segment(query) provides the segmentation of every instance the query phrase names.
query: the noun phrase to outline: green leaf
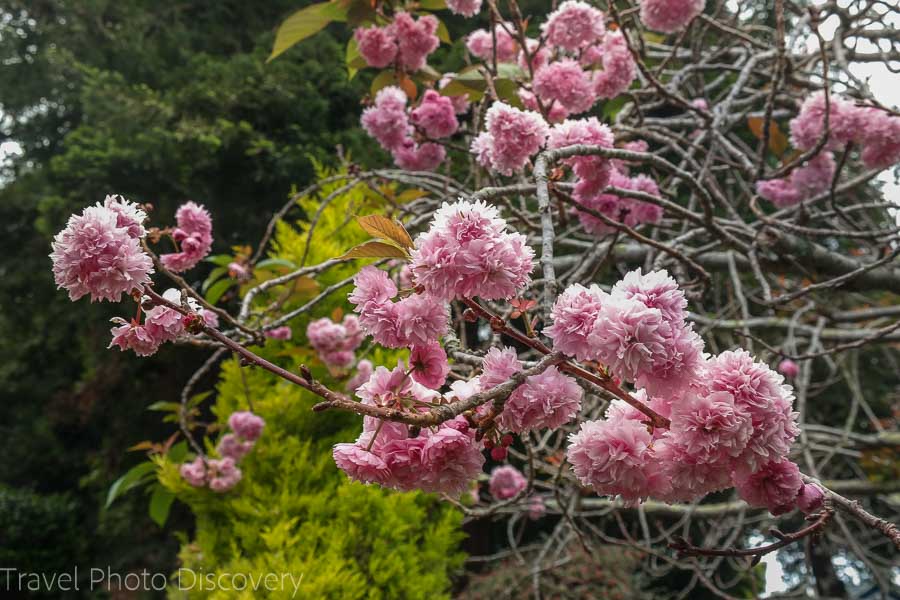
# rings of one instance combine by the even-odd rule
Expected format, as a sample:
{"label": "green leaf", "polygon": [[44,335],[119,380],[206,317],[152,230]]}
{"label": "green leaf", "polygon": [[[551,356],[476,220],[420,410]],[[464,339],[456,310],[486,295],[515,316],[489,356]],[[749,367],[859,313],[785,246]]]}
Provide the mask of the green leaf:
{"label": "green leaf", "polygon": [[229,278],[227,279],[221,279],[209,288],[205,293],[205,299],[211,304],[216,304],[226,291],[236,284],[236,281]]}
{"label": "green leaf", "polygon": [[109,507],[114,500],[129,490],[143,482],[143,480],[155,470],[155,464],[152,462],[142,462],[131,469],[113,483],[109,489],[106,502],[105,507]]}
{"label": "green leaf", "polygon": [[383,70],[374,78],[370,87],[370,95],[374,97],[380,89],[391,85],[396,82],[395,75],[392,70]]}
{"label": "green leaf", "polygon": [[233,255],[223,254],[218,255],[213,255],[208,257],[203,260],[220,266],[227,267],[234,259]]}
{"label": "green leaf", "polygon": [[182,463],[186,457],[188,449],[187,441],[182,440],[171,447],[167,454],[168,459],[175,463]]}
{"label": "green leaf", "polygon": [[522,101],[518,94],[518,86],[515,82],[508,79],[497,79],[494,83],[497,94],[500,99],[513,106],[520,109],[524,108]]}
{"label": "green leaf", "polygon": [[[438,19],[438,26],[436,32],[436,34],[439,40],[447,44],[451,44],[452,42],[449,32],[446,26],[442,21]],[[442,4],[443,4],[443,0],[440,0]]]}
{"label": "green leaf", "polygon": [[345,21],[347,17],[347,9],[336,2],[325,2],[308,6],[296,12],[285,20],[279,27],[272,52],[266,62],[269,62],[296,44],[318,32],[333,21]]}
{"label": "green leaf", "polygon": [[176,495],[160,485],[154,486],[149,505],[149,515],[153,521],[157,523],[160,527],[164,526],[169,514],[172,503]]}
{"label": "green leaf", "polygon": [[262,269],[266,269],[277,266],[286,267],[292,269],[296,269],[296,265],[291,261],[286,259],[276,258],[270,258],[260,261],[256,266],[256,270]]}
{"label": "green leaf", "polygon": [[447,9],[446,0],[420,0],[419,4],[421,8],[429,10],[442,10]]}
{"label": "green leaf", "polygon": [[404,259],[408,258],[407,252],[392,243],[377,241],[368,241],[353,248],[339,258],[342,259],[365,258],[400,258]]}
{"label": "green leaf", "polygon": [[525,77],[525,73],[523,69],[516,64],[508,63],[499,63],[497,66],[497,78],[514,79],[521,79]]}
{"label": "green leaf", "polygon": [[208,288],[217,280],[221,278],[224,275],[228,273],[228,268],[225,266],[219,266],[212,270],[204,282],[201,287],[201,291],[205,293]]}
{"label": "green leaf", "polygon": [[359,52],[358,46],[354,37],[351,37],[347,45],[346,52],[346,64],[348,72],[348,79],[352,80],[356,74],[360,69],[365,68],[367,64]]}
{"label": "green leaf", "polygon": [[152,404],[147,407],[147,410],[155,411],[168,412],[175,412],[180,410],[180,403],[176,402],[163,401],[159,401]]}

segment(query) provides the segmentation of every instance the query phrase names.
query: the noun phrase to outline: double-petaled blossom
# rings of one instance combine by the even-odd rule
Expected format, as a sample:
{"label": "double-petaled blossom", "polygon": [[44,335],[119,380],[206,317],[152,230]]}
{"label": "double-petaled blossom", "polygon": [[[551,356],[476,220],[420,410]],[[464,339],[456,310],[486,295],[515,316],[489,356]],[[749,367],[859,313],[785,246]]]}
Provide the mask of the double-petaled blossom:
{"label": "double-petaled blossom", "polygon": [[[498,101],[493,104],[486,114],[486,137],[479,142],[477,153],[484,155],[484,160],[491,168],[504,175],[510,175],[523,168],[530,158],[543,147],[549,131],[547,124],[539,113],[531,111],[523,111]],[[473,147],[473,153],[477,150]]]}
{"label": "double-petaled blossom", "polygon": [[345,388],[347,391],[354,392],[362,385],[369,380],[374,370],[374,365],[369,359],[363,359],[358,362],[356,366],[356,372],[346,384]]}
{"label": "double-petaled blossom", "polygon": [[377,92],[373,105],[364,110],[361,117],[361,123],[366,132],[377,141],[386,150],[391,151],[401,146],[411,133],[411,129],[406,111],[407,97],[403,90],[396,86],[387,86]]}
{"label": "double-petaled blossom", "polygon": [[704,368],[702,378],[704,387],[711,392],[724,391],[732,395],[736,407],[748,413],[751,419],[752,433],[746,447],[737,460],[747,471],[751,471],[770,461],[786,456],[799,431],[796,421],[798,414],[792,410],[793,400],[792,388],[784,383],[783,377],[762,363],[754,361],[752,356],[744,350],[724,352],[708,360]]}
{"label": "double-petaled blossom", "polygon": [[416,19],[407,12],[397,12],[390,27],[393,34],[397,40],[399,60],[403,67],[409,71],[416,71],[424,67],[428,56],[439,46],[440,41],[436,34],[439,24],[437,18],[432,15],[424,15]]}
{"label": "double-petaled blossom", "polygon": [[369,266],[361,270],[354,279],[355,289],[349,296],[349,300],[356,305],[356,311],[359,315],[359,323],[363,331],[372,336],[376,342],[384,346],[394,348],[426,344],[441,337],[447,330],[447,308],[444,302],[430,293],[413,294],[397,302],[392,301],[398,292],[396,285],[385,271]]}
{"label": "double-petaled blossom", "polygon": [[449,10],[455,14],[458,14],[467,17],[473,17],[480,11],[482,4],[482,0],[447,0],[446,4]]}
{"label": "double-petaled blossom", "polygon": [[548,64],[538,69],[534,75],[533,86],[534,92],[547,107],[555,102],[562,106],[568,113],[575,114],[587,111],[593,104],[595,99],[592,82],[588,73],[575,61],[571,59],[563,59]]}
{"label": "double-petaled blossom", "polygon": [[543,32],[549,44],[571,52],[575,52],[589,46],[602,37],[605,31],[603,13],[587,3],[579,0],[566,0],[554,11],[550,14],[542,27]]}
{"label": "double-petaled blossom", "polygon": [[745,449],[752,433],[751,417],[744,407],[735,405],[733,396],[727,392],[713,392],[707,393],[691,390],[681,400],[672,403],[670,428],[667,434],[673,445],[681,449],[691,462],[713,465],[718,465],[730,468],[733,462]]}
{"label": "double-petaled blossom", "polygon": [[354,37],[360,54],[370,67],[383,68],[393,63],[398,53],[397,41],[390,27],[381,27],[374,26],[367,28],[357,28],[354,32]]}
{"label": "double-petaled blossom", "polygon": [[260,436],[265,426],[265,422],[263,418],[249,411],[240,411],[232,413],[229,417],[228,423],[233,432],[241,438],[245,440],[255,442]]}
{"label": "double-petaled blossom", "polygon": [[56,285],[68,291],[71,300],[77,300],[85,295],[90,295],[91,300],[107,300],[118,302],[122,295],[142,290],[151,281],[149,276],[153,271],[151,258],[141,249],[139,234],[143,234],[143,227],[137,221],[145,216],[131,204],[114,199],[107,198],[106,204],[87,207],[80,215],[72,215],[64,229],[56,235],[52,243],[51,257]]}
{"label": "double-petaled blossom", "polygon": [[595,355],[587,339],[592,332],[602,306],[609,296],[596,285],[586,288],[579,284],[572,284],[558,297],[551,310],[551,324],[542,331],[552,340],[555,349],[582,360],[588,360]]}
{"label": "double-petaled blossom", "polygon": [[733,483],[740,497],[752,506],[765,507],[774,515],[786,513],[796,507],[798,494],[800,494],[803,486],[798,466],[786,458],[779,457],[766,463],[756,470],[738,469],[734,473]]}
{"label": "double-petaled blossom", "polygon": [[456,112],[453,102],[449,97],[443,96],[434,90],[427,90],[424,94],[420,103],[410,114],[410,119],[415,126],[420,127],[430,138],[443,138],[451,135],[457,131],[459,124],[456,117]]}
{"label": "double-petaled blossom", "polygon": [[497,422],[502,429],[516,433],[546,428],[555,429],[572,420],[581,409],[582,389],[574,379],[560,372],[556,366],[550,366],[541,373],[528,377],[506,400]]}
{"label": "double-petaled blossom", "polygon": [[277,340],[288,340],[292,338],[292,330],[290,326],[284,325],[265,330],[264,334],[266,338]]}
{"label": "double-petaled blossom", "polygon": [[811,150],[825,137],[825,122],[827,113],[827,138],[824,148],[828,150],[837,150],[857,138],[862,130],[861,112],[854,104],[834,95],[827,96],[828,109],[826,112],[826,96],[824,92],[817,92],[804,101],[797,116],[790,121],[791,142],[794,146],[803,150]]}
{"label": "double-petaled blossom", "polygon": [[860,109],[860,130],[857,138],[862,147],[861,158],[865,166],[869,168],[884,169],[900,162],[900,116],[892,115],[886,111],[875,107]]}
{"label": "double-petaled blossom", "polygon": [[[614,143],[614,137],[610,128],[593,117],[576,120],[567,120],[552,127],[549,134],[547,147],[551,149],[563,148],[568,146],[579,145],[599,146],[605,148],[612,148]],[[600,193],[605,186],[609,184],[612,173],[612,161],[603,157],[594,155],[580,155],[565,159],[565,163],[570,165],[578,180],[577,186],[582,189],[581,194],[590,193]]]}
{"label": "double-petaled blossom", "polygon": [[252,450],[255,444],[253,441],[241,439],[237,434],[230,433],[222,436],[216,447],[218,454],[223,457],[229,457],[236,461],[240,461],[245,456]]}
{"label": "double-petaled blossom", "polygon": [[[334,447],[333,454],[336,464],[353,479],[365,483],[375,483],[403,491],[417,489],[457,496],[467,489],[470,481],[477,477],[485,461],[475,441],[475,432],[463,417],[456,417],[434,428],[424,428],[411,438],[409,428],[403,424],[366,417],[362,433],[356,442],[339,444]],[[359,388],[358,393],[364,403],[382,406],[392,406],[401,403],[412,405],[418,402],[430,402],[437,394],[413,381],[401,364],[391,371],[379,366],[368,382]]]}
{"label": "double-petaled blossom", "polygon": [[225,457],[220,459],[210,459],[207,463],[207,470],[208,484],[210,489],[216,492],[221,493],[228,491],[240,482],[242,475],[240,468],[238,468],[234,459],[230,457]]}
{"label": "double-petaled blossom", "polygon": [[206,465],[201,457],[197,456],[192,462],[182,464],[179,470],[181,477],[190,485],[194,487],[204,487],[207,481],[206,478],[207,472]]}
{"label": "double-petaled blossom", "polygon": [[668,492],[668,482],[655,462],[651,444],[652,438],[645,425],[639,421],[613,415],[605,419],[582,422],[579,431],[570,435],[567,458],[581,484],[592,487],[598,494],[620,496],[627,504],[634,504],[651,496],[659,496]]}
{"label": "double-petaled blossom", "polygon": [[433,389],[438,389],[445,383],[449,370],[449,366],[446,353],[437,341],[429,341],[424,344],[413,345],[410,355],[410,365],[413,379],[424,386]]}
{"label": "double-petaled blossom", "polygon": [[430,171],[435,169],[446,159],[446,152],[443,146],[439,144],[428,142],[420,144],[411,138],[406,138],[402,143],[392,149],[392,157],[399,168],[411,171]]}
{"label": "double-petaled blossom", "polygon": [[514,497],[523,491],[527,488],[528,482],[524,475],[516,468],[510,465],[502,465],[492,470],[489,481],[489,493],[497,500],[506,500]]}
{"label": "double-petaled blossom", "polygon": [[413,250],[411,267],[417,284],[423,287],[426,293],[447,301],[457,298],[478,296],[488,300],[510,298],[530,284],[530,274],[533,268],[533,251],[522,234],[506,232],[507,222],[499,216],[497,210],[481,201],[474,202],[460,201],[452,204],[444,203],[437,212],[429,230],[418,236]]}
{"label": "double-petaled blossom", "polygon": [[640,0],[640,17],[642,22],[647,28],[665,33],[671,33],[682,29],[703,11],[705,4],[705,0]]}
{"label": "double-petaled blossom", "polygon": [[163,254],[159,257],[163,265],[168,269],[174,272],[181,272],[191,269],[209,254],[213,242],[212,231],[212,221],[209,212],[201,205],[191,202],[187,202],[179,207],[176,212],[176,220],[177,226],[172,233],[172,237],[179,246],[180,251],[175,253]]}
{"label": "double-petaled blossom", "polygon": [[109,195],[105,198],[103,206],[108,209],[116,213],[117,217],[116,223],[117,227],[123,227],[127,229],[129,235],[134,238],[142,238],[146,233],[143,223],[147,220],[147,215],[143,208],[136,203],[130,201],[119,195]]}
{"label": "double-petaled blossom", "polygon": [[602,70],[595,73],[594,80],[594,90],[597,97],[605,99],[613,98],[626,91],[637,76],[637,66],[624,37],[620,31],[610,31],[604,36],[600,53],[600,59],[602,66]]}
{"label": "double-petaled blossom", "polygon": [[611,290],[614,295],[636,300],[648,307],[659,309],[666,320],[672,323],[683,324],[687,315],[687,301],[683,292],[678,286],[677,282],[665,270],[651,271],[645,274],[638,269],[626,274]]}
{"label": "double-petaled blossom", "polygon": [[[655,204],[627,196],[621,196],[614,193],[602,193],[603,186],[599,186],[594,179],[582,179],[577,183],[573,196],[580,205],[604,215],[611,220],[633,228],[643,223],[657,223],[662,219],[663,209]],[[608,185],[625,190],[643,193],[656,197],[661,196],[657,184],[646,175],[629,176],[613,168],[608,179]],[[578,218],[585,230],[598,235],[602,235],[613,232],[616,228],[602,219],[585,211],[578,211]]]}
{"label": "double-petaled blossom", "polygon": [[160,343],[143,325],[135,321],[129,322],[117,318],[113,321],[119,325],[111,329],[112,341],[108,347],[118,346],[121,351],[130,350],[134,351],[139,356],[149,356],[155,353],[159,349]]}
{"label": "double-petaled blossom", "polygon": [[310,322],[307,329],[307,337],[311,345],[316,351],[319,357],[325,364],[343,368],[351,365],[355,357],[354,352],[365,336],[358,319],[355,315],[347,315],[341,323],[336,323],[328,318],[322,318]]}
{"label": "double-petaled blossom", "polygon": [[494,29],[493,33],[484,29],[478,29],[469,34],[466,39],[466,47],[472,55],[487,62],[492,62],[494,55],[494,42],[496,38],[496,56],[498,62],[515,62],[519,49],[518,45],[507,29],[512,30],[511,26],[505,27],[498,24]]}
{"label": "double-petaled blossom", "polygon": [[552,50],[545,45],[541,45],[539,40],[532,38],[526,38],[527,57],[524,48],[519,51],[517,63],[524,72],[529,72],[536,71],[549,63],[552,57]]}
{"label": "double-petaled blossom", "polygon": [[793,170],[789,177],[780,179],[764,180],[756,182],[756,189],[760,196],[768,200],[780,208],[792,205],[812,197],[829,189],[834,176],[836,166],[832,153],[823,151],[811,159]]}

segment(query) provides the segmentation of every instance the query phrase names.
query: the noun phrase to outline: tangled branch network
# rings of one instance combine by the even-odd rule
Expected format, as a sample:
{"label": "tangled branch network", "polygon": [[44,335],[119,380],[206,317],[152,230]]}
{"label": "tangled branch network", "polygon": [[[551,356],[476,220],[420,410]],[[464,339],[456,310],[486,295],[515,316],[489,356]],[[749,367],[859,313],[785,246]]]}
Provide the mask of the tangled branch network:
{"label": "tangled branch network", "polygon": [[[388,73],[362,113],[361,126],[392,158],[396,167],[366,171],[353,166],[302,191],[300,197],[321,196],[319,212],[308,216],[311,237],[321,214],[339,195],[388,183],[422,192],[387,215],[364,215],[358,222],[376,239],[335,258],[258,282],[244,292],[235,315],[207,300],[179,276],[206,257],[213,241],[210,213],[192,202],[178,209],[176,227],[145,229],[145,208],[115,195],[73,217],[53,242],[53,274],[72,299],[137,300],[137,315],[113,327],[112,345],[146,356],[174,340],[216,350],[182,395],[227,352],[322,397],[314,410],[346,410],[362,415],[362,434],[334,447],[334,461],[351,479],[395,489],[441,493],[473,518],[502,515],[513,529],[524,517],[561,516],[545,542],[521,547],[512,533],[510,556],[530,563],[535,590],[546,567],[570,552],[573,535],[589,550],[599,543],[627,545],[644,552],[654,575],[675,567],[692,571],[692,582],[727,598],[729,583],[717,575],[723,560],[761,556],[802,540],[846,548],[886,591],[900,540],[895,507],[884,499],[898,488],[871,473],[868,457],[897,448],[896,421],[863,390],[864,361],[878,360],[886,373],[899,371],[893,344],[900,340],[898,233],[892,205],[872,179],[900,162],[900,118],[853,73],[858,63],[896,65],[899,57],[889,2],[829,2],[810,9],[782,0],[734,12],[729,4],[689,0],[646,0],[595,5],[568,0],[544,18],[524,17],[515,1],[447,0],[449,11],[468,17],[486,14],[492,27],[473,31],[464,39],[470,65],[458,73],[438,73],[426,63],[440,44],[438,19],[427,11],[383,3],[356,28],[352,44],[364,65]],[[182,412],[181,428],[198,455],[181,469],[189,484],[225,494],[240,482],[240,462],[263,432],[263,420],[247,411],[234,414],[212,457],[197,443]],[[291,335],[292,320],[313,315],[305,336],[320,361],[345,380],[346,393],[313,377],[309,369],[280,366],[263,358],[252,348]],[[357,258],[380,259],[289,311],[268,295]],[[774,515],[790,520],[798,509],[811,522],[756,548],[735,547],[742,532],[760,531]],[[274,216],[254,255],[227,266],[232,277],[246,280],[259,263],[279,221],[295,206],[295,196]],[[399,364],[376,365],[356,353],[366,343],[410,351]],[[355,311],[338,322],[315,312],[323,299],[344,293]],[[169,237],[178,251],[157,256],[150,245]],[[172,280],[173,288],[160,294],[150,277],[156,271]],[[819,25],[835,17],[840,23],[829,42],[822,38]],[[471,482],[489,480],[485,495]]]}

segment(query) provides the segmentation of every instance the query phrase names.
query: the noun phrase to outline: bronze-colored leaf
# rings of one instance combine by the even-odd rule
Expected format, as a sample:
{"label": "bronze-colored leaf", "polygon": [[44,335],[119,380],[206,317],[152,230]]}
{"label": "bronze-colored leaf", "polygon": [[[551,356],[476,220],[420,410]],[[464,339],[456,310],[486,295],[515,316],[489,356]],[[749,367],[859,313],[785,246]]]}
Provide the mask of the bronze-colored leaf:
{"label": "bronze-colored leaf", "polygon": [[394,242],[402,248],[408,249],[413,247],[413,241],[411,237],[400,222],[388,218],[380,215],[368,215],[357,217],[357,221],[363,229],[373,237],[386,239]]}
{"label": "bronze-colored leaf", "polygon": [[368,241],[353,248],[339,258],[342,259],[365,258],[408,258],[407,253],[401,248],[390,243],[378,241]]}

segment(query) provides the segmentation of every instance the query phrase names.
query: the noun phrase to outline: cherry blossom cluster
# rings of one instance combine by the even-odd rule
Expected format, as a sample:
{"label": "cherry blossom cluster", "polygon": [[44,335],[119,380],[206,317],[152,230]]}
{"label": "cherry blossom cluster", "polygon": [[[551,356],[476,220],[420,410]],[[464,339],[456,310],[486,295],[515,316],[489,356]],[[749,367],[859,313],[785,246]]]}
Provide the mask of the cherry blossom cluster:
{"label": "cherry blossom cluster", "polygon": [[639,0],[640,8],[640,17],[643,24],[650,29],[665,33],[672,33],[683,29],[696,17],[703,12],[706,0]]}
{"label": "cherry blossom cluster", "polygon": [[[55,236],[50,257],[57,286],[66,289],[73,302],[88,294],[94,300],[120,301],[123,294],[150,301],[141,295],[153,272],[153,262],[141,245],[147,233],[144,223],[148,216],[140,206],[119,196],[110,195],[101,203],[85,208],[81,214],[71,216],[65,228]],[[175,340],[184,332],[194,318],[200,318],[207,326],[218,327],[218,316],[212,311],[201,308],[192,298],[187,303],[196,316],[186,316],[165,306],[154,306],[145,312],[141,310],[131,321],[115,318],[110,347],[116,346],[123,350],[131,349],[140,356],[152,355],[163,343]],[[210,215],[202,206],[189,202],[180,207],[176,213],[177,227],[172,230],[172,238],[181,245],[179,253],[161,255],[160,259],[166,268],[179,271],[189,268],[208,254],[212,240]],[[170,289],[165,292],[164,298],[173,304],[183,304],[178,290]]]}
{"label": "cherry blossom cluster", "polygon": [[578,479],[601,494],[617,495],[630,504],[650,497],[668,502],[697,500],[709,493],[735,486],[744,500],[778,514],[794,508],[803,486],[797,467],[786,458],[798,431],[791,387],[784,384],[783,377],[742,350],[728,351],[714,357],[704,356],[702,340],[685,321],[686,299],[674,280],[663,271],[644,274],[634,270],[606,293],[598,288],[575,285],[565,290],[553,307],[551,326],[543,332],[555,341],[553,347],[581,360],[597,360],[616,376],[635,385],[634,398],[670,420],[670,428],[647,428],[646,415],[622,400],[613,401],[603,419],[583,422],[578,432],[571,435],[567,456]]}
{"label": "cherry blossom cluster", "polygon": [[389,86],[379,90],[372,105],[363,111],[361,122],[367,133],[377,140],[384,149],[391,153],[398,167],[412,171],[433,170],[444,160],[446,153],[442,145],[432,142],[418,142],[414,136],[417,131],[426,138],[435,139],[444,138],[455,133],[459,125],[453,101],[433,90],[426,91],[417,107],[409,112],[407,105],[407,96],[399,87]]}
{"label": "cherry blossom cluster", "polygon": [[310,344],[317,353],[322,362],[329,366],[344,368],[351,366],[355,360],[354,351],[358,348],[365,336],[358,319],[355,315],[347,315],[341,323],[336,323],[328,318],[323,318],[312,321],[308,326],[306,334]]}
{"label": "cherry blossom cluster", "polygon": [[262,418],[248,411],[241,411],[230,414],[228,421],[231,432],[222,436],[216,448],[219,458],[213,459],[198,456],[192,462],[181,464],[180,475],[193,487],[208,487],[213,491],[221,493],[229,490],[239,483],[242,477],[242,471],[236,464],[252,450],[260,436],[265,425]]}
{"label": "cherry blossom cluster", "polygon": [[[859,147],[861,160],[866,167],[874,169],[884,169],[900,161],[900,118],[876,107],[860,107],[837,96],[829,96],[827,111],[825,92],[819,92],[809,97],[803,104],[798,114],[790,123],[791,141],[798,150],[808,151],[820,148],[815,156],[793,170],[788,177],[759,181],[756,185],[758,194],[779,207],[791,206],[828,190],[831,186],[835,173],[835,160],[832,152],[853,145]],[[826,118],[828,126],[826,139]]]}
{"label": "cherry blossom cluster", "polygon": [[413,72],[424,67],[428,56],[439,46],[440,42],[436,34],[438,27],[438,20],[430,15],[424,15],[417,19],[405,12],[397,12],[390,24],[383,27],[374,26],[367,28],[356,28],[354,35],[360,54],[369,66],[383,68],[396,62],[405,70]]}
{"label": "cherry blossom cluster", "polygon": [[[469,487],[469,482],[477,477],[484,465],[484,457],[475,441],[475,431],[464,417],[456,417],[433,429],[425,427],[414,437],[408,426],[398,423],[365,417],[362,435],[353,443],[342,443],[335,446],[333,453],[336,464],[353,479],[365,483],[373,483],[403,491],[418,489],[458,496]],[[401,407],[413,410],[424,410],[439,398],[439,393],[420,384],[411,377],[411,371],[401,363],[393,369],[378,367],[369,380],[358,388],[357,393],[364,404]]]}
{"label": "cherry blossom cluster", "polygon": [[[193,315],[186,315],[165,305],[156,305],[144,313],[143,323],[139,316],[129,321],[117,317],[112,320],[118,325],[112,328],[112,340],[109,347],[117,346],[121,351],[132,350],[139,356],[148,356],[154,354],[162,344],[174,341],[185,332],[195,318]],[[202,307],[192,298],[188,298],[187,302],[190,309],[209,327],[218,327],[218,317],[215,312]],[[172,304],[181,305],[182,299],[179,289],[171,288],[164,292],[163,298]],[[144,301],[150,301],[145,296]]]}

